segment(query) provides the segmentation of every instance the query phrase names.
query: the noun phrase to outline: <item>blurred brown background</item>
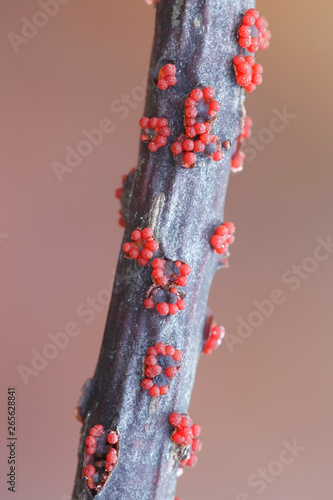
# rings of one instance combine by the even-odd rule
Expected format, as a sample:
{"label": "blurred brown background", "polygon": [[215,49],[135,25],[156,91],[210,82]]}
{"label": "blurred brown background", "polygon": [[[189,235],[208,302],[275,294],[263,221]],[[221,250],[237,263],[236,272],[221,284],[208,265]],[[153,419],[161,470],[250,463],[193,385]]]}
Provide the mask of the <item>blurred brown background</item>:
{"label": "blurred brown background", "polygon": [[[80,424],[72,416],[81,386],[95,368],[106,316],[107,287],[115,269],[122,231],[118,224],[118,204],[113,190],[121,184],[121,176],[136,164],[139,134],[137,123],[143,111],[143,83],[147,74],[154,24],[154,10],[142,0],[65,0],[53,17],[34,17],[41,26],[35,34],[27,27],[27,44],[18,38],[25,23],[41,10],[36,0],[2,0],[0,9],[1,37],[1,138],[0,253],[2,339],[1,356],[1,461],[0,498],[6,500],[14,496],[6,488],[6,394],[8,386],[17,386],[18,446],[17,500],[68,500],[73,484]],[[238,229],[228,270],[217,273],[209,303],[219,322],[242,343],[232,344],[231,335],[210,358],[202,356],[191,407],[192,417],[202,425],[204,447],[195,470],[188,469],[179,481],[178,494],[185,500],[250,500],[263,499],[332,500],[332,296],[333,248],[323,249],[312,258],[319,239],[332,237],[332,64],[331,24],[333,4],[323,0],[260,2],[256,5],[268,19],[273,35],[270,49],[257,57],[264,67],[264,84],[246,99],[246,108],[254,121],[253,140],[244,172],[231,178],[226,205],[226,219],[234,221]],[[95,129],[103,118],[111,119],[115,127],[59,182],[52,166],[56,162],[64,163],[67,146],[74,148],[84,137],[81,131]],[[47,351],[50,358],[46,367],[26,377],[26,386],[18,371],[19,364],[32,368],[32,348],[41,353],[53,335],[63,330],[68,322],[76,322],[81,331],[62,351]],[[269,318],[253,314],[274,289],[281,289],[281,304],[272,306]],[[237,333],[240,318],[258,325],[247,329],[246,340]],[[97,299],[94,318],[80,315],[88,306],[89,297]],[[271,120],[279,113],[290,114],[281,121]],[[283,452],[296,441],[299,451]],[[131,96],[121,114],[117,106]]]}

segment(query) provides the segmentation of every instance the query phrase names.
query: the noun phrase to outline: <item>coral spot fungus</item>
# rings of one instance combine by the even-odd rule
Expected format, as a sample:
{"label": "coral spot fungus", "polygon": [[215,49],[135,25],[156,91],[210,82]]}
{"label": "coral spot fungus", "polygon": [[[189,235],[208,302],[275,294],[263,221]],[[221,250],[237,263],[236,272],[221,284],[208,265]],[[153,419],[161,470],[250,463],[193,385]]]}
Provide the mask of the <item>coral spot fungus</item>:
{"label": "coral spot fungus", "polygon": [[171,146],[171,150],[177,162],[184,168],[193,168],[196,162],[197,154],[202,154],[216,161],[220,161],[223,157],[221,149],[221,144],[217,136],[212,133],[212,123],[215,119],[221,107],[219,102],[214,99],[215,91],[210,87],[206,87],[202,89],[198,88],[193,89],[185,101],[185,115],[184,120],[185,130],[185,134],[181,134]]}
{"label": "coral spot fungus", "polygon": [[180,467],[187,466],[194,466],[197,462],[197,453],[202,449],[202,444],[198,437],[201,432],[201,427],[197,424],[193,424],[192,421],[188,415],[182,415],[178,413],[172,413],[169,418],[169,422],[173,425],[174,429],[171,435],[172,441],[178,446],[183,448],[186,454],[184,459],[180,461]]}
{"label": "coral spot fungus", "polygon": [[158,258],[153,260],[152,265],[153,269],[152,274],[153,281],[158,285],[162,287],[167,286],[179,286],[183,287],[188,284],[188,280],[187,276],[191,273],[191,267],[184,262],[179,260],[175,261],[165,258]]}
{"label": "coral spot fungus", "polygon": [[223,338],[224,338],[225,332],[224,328],[221,326],[214,324],[213,324],[210,329],[208,334],[208,338],[205,340],[203,348],[203,353],[207,354],[211,354],[213,350],[216,350],[221,343]]}
{"label": "coral spot fungus", "polygon": [[152,258],[154,253],[159,249],[159,245],[153,236],[153,231],[149,228],[142,229],[138,228],[131,233],[132,242],[125,242],[122,247],[126,258],[131,259],[137,260],[140,265],[143,266],[147,265]]}
{"label": "coral spot fungus", "polygon": [[231,222],[226,222],[221,225],[217,227],[216,232],[212,237],[210,241],[215,250],[219,255],[225,255],[228,251],[229,245],[233,243],[234,239],[235,225]]}
{"label": "coral spot fungus", "polygon": [[142,129],[144,130],[141,136],[142,141],[149,142],[148,147],[150,151],[155,152],[161,147],[165,146],[167,142],[167,138],[170,136],[171,132],[170,128],[168,126],[168,120],[164,118],[159,118],[155,117],[151,118],[144,117],[140,119],[139,123]]}
{"label": "coral spot fungus", "polygon": [[179,311],[185,309],[186,305],[184,298],[187,296],[184,292],[178,290],[178,287],[170,286],[172,287],[161,287],[157,285],[152,285],[147,292],[147,297],[144,302],[144,304],[147,309],[151,309],[156,308],[157,311],[161,316],[172,315],[176,314]]}
{"label": "coral spot fungus", "polygon": [[153,260],[152,265],[153,269],[152,274],[152,279],[155,283],[147,290],[147,297],[144,302],[145,308],[152,309],[155,307],[158,313],[163,316],[176,314],[179,310],[183,310],[186,305],[184,299],[187,295],[177,287],[185,287],[188,283],[188,277],[191,272],[191,267],[183,261],[178,260],[174,261],[165,257],[166,258],[158,258]]}
{"label": "coral spot fungus", "polygon": [[118,461],[119,449],[119,437],[116,431],[107,432],[102,425],[96,425],[90,430],[85,442],[85,450],[82,475],[86,485],[94,496],[98,494],[101,491]]}
{"label": "coral spot fungus", "polygon": [[238,30],[238,42],[241,47],[248,50],[250,53],[254,53],[261,49],[265,49],[269,46],[269,42],[271,35],[270,31],[268,29],[268,25],[267,21],[264,17],[260,16],[258,10],[252,8],[248,10],[245,14],[243,18],[242,23]]}
{"label": "coral spot fungus", "polygon": [[173,86],[177,83],[176,72],[176,66],[172,64],[167,64],[163,66],[159,72],[157,85],[161,90],[165,90],[171,86]]}
{"label": "coral spot fungus", "polygon": [[238,84],[243,87],[249,92],[253,92],[256,88],[256,86],[262,83],[262,75],[263,69],[261,65],[255,62],[254,56],[248,56],[244,57],[238,54],[233,60],[234,65],[236,74],[236,79]]}
{"label": "coral spot fungus", "polygon": [[145,360],[145,377],[142,383],[143,389],[148,390],[151,397],[155,397],[160,395],[164,395],[168,394],[170,381],[176,376],[180,368],[180,363],[183,356],[182,352],[171,345],[166,345],[159,341],[155,346],[149,348],[147,352],[147,356]]}

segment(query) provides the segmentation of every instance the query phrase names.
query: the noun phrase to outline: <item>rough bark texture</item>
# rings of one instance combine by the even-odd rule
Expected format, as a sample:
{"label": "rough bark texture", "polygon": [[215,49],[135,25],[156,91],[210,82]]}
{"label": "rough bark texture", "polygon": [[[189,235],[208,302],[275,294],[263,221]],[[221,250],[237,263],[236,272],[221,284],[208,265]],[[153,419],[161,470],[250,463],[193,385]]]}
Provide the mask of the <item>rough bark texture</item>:
{"label": "rough bark texture", "polygon": [[[175,496],[177,465],[175,449],[170,438],[172,430],[167,418],[174,411],[186,413],[189,406],[197,365],[203,346],[207,301],[211,282],[220,260],[210,245],[210,238],[223,220],[223,211],[232,154],[244,120],[243,90],[236,84],[232,60],[240,51],[236,35],[244,11],[254,6],[252,0],[161,0],[157,6],[156,27],[148,85],[145,116],[167,117],[172,133],[166,146],[151,154],[146,144],[141,143],[138,166],[134,182],[124,241],[130,241],[130,234],[137,227],[147,227],[151,222],[161,250],[156,255],[185,261],[193,268],[186,289],[186,309],[173,316],[161,317],[155,310],[147,310],[143,304],[145,294],[151,283],[151,266],[142,267],[120,254],[101,352],[95,374],[86,387],[81,407],[83,422],[79,452],[79,460],[73,499],[87,500],[92,498],[82,479],[84,440],[90,428],[96,424],[101,424],[107,429],[116,428],[120,436],[119,461],[104,488],[97,496],[97,500],[173,500]],[[229,139],[233,146],[219,163],[200,155],[192,171],[175,165],[170,146],[183,131],[184,100],[193,88],[207,86],[214,87],[221,109],[212,129],[222,142]],[[173,345],[184,353],[180,371],[171,384],[169,393],[159,398],[153,398],[141,388],[143,361],[148,347],[159,341]],[[155,77],[164,60],[177,66],[177,85],[164,91],[157,89]],[[155,202],[155,210],[152,218],[151,212]]]}

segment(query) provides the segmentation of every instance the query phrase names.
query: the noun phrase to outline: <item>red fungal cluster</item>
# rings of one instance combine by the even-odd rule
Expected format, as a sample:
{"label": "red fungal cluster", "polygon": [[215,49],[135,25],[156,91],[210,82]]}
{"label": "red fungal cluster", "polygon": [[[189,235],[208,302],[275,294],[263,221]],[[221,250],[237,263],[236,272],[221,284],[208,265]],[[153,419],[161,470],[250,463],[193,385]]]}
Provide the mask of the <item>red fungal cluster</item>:
{"label": "red fungal cluster", "polygon": [[147,265],[152,258],[154,253],[159,249],[159,245],[157,241],[153,238],[153,232],[150,228],[146,228],[142,230],[138,228],[131,233],[132,242],[125,242],[122,247],[126,258],[137,260],[140,265],[143,266]]}
{"label": "red fungal cluster", "polygon": [[261,49],[266,49],[269,45],[269,41],[271,34],[269,30],[267,29],[268,25],[267,21],[264,17],[260,16],[258,10],[254,9],[249,9],[246,13],[243,18],[242,23],[238,30],[238,34],[239,38],[238,42],[241,47],[248,50],[250,53],[254,53]]}
{"label": "red fungal cluster", "polygon": [[85,453],[83,465],[83,477],[87,486],[91,491],[93,495],[95,495],[100,492],[116,465],[118,461],[119,447],[119,438],[116,431],[106,432],[102,425],[96,425],[90,429],[89,434],[85,441]]}
{"label": "red fungal cluster", "polygon": [[231,172],[236,173],[242,171],[245,157],[244,153],[240,150],[245,139],[249,138],[251,135],[252,124],[252,120],[250,117],[246,116],[245,122],[241,132],[237,139],[237,145],[235,153],[233,155],[231,162]]}
{"label": "red fungal cluster", "polygon": [[154,283],[149,289],[147,293],[147,297],[144,303],[145,307],[149,309],[156,307],[157,312],[163,316],[176,314],[179,310],[183,310],[186,306],[184,299],[187,295],[183,292],[179,291],[178,287],[184,287],[188,284],[188,280],[187,276],[191,273],[191,267],[181,260],[173,261],[167,258],[157,258],[152,263],[153,270],[152,277]]}
{"label": "red fungal cluster", "polygon": [[177,374],[180,368],[180,363],[183,356],[182,352],[171,345],[166,345],[159,341],[154,347],[150,347],[147,352],[147,356],[145,360],[145,377],[142,383],[143,389],[148,390],[151,397],[156,397],[160,395],[166,395],[169,390],[169,383]]}
{"label": "red fungal cluster", "polygon": [[165,64],[161,69],[159,73],[157,86],[162,90],[166,90],[168,87],[173,86],[177,83],[177,79],[175,75],[176,73],[176,66],[172,64]]}
{"label": "red fungal cluster", "polygon": [[215,250],[219,255],[223,255],[227,253],[229,245],[233,243],[234,239],[235,225],[231,222],[226,222],[221,225],[217,227],[216,232],[212,237],[210,241],[211,241],[211,245],[215,248]]}
{"label": "red fungal cluster", "polygon": [[223,338],[225,334],[225,331],[223,327],[214,324],[211,328],[209,332],[208,338],[205,340],[203,349],[203,353],[207,354],[211,354],[213,350],[216,350],[221,343]]}
{"label": "red fungal cluster", "polygon": [[262,75],[263,69],[261,65],[255,62],[254,56],[248,56],[244,57],[238,54],[233,60],[235,66],[236,76],[237,83],[245,88],[249,92],[253,92],[256,88],[256,86],[262,83]]}
{"label": "red fungal cluster", "polygon": [[187,276],[191,273],[191,267],[184,262],[179,260],[175,261],[166,258],[162,259],[158,258],[153,260],[152,265],[153,269],[152,276],[153,279],[156,284],[162,287],[167,286],[179,286],[183,287],[188,284],[188,280]]}
{"label": "red fungal cluster", "polygon": [[217,136],[211,134],[212,128],[211,122],[215,119],[217,114],[221,107],[218,101],[214,99],[214,90],[210,87],[206,87],[202,90],[198,88],[193,89],[189,96],[185,101],[185,134],[180,135],[177,140],[172,144],[171,150],[175,157],[179,157],[181,165],[186,168],[193,168],[196,161],[196,154],[201,153],[211,158],[215,161],[219,161],[223,158],[223,154],[221,150],[221,144]]}
{"label": "red fungal cluster", "polygon": [[188,450],[187,457],[180,462],[180,466],[194,466],[197,462],[197,458],[196,454],[200,451],[202,447],[202,443],[198,438],[201,432],[201,427],[197,424],[192,424],[192,421],[188,415],[182,415],[178,413],[172,413],[169,418],[170,423],[174,426],[174,430],[171,436],[172,441],[178,445],[183,447],[187,447]]}
{"label": "red fungal cluster", "polygon": [[152,309],[155,307],[157,311],[161,316],[172,315],[176,314],[179,311],[185,309],[186,305],[184,298],[187,296],[184,292],[180,292],[177,287],[161,287],[156,285],[152,285],[147,292],[147,297],[144,302],[145,307],[148,309]]}
{"label": "red fungal cluster", "polygon": [[168,120],[164,118],[159,118],[155,117],[151,118],[144,117],[140,119],[139,123],[141,127],[144,131],[141,136],[141,138],[144,142],[149,141],[148,148],[153,152],[157,151],[161,147],[165,146],[167,142],[167,138],[170,136],[171,132],[170,128],[168,126]]}
{"label": "red fungal cluster", "polygon": [[[241,48],[245,49],[245,57],[238,55],[233,59],[237,83],[249,92],[253,92],[256,88],[256,86],[262,83],[262,75],[263,69],[261,65],[256,63],[254,57],[246,54],[253,54],[260,49],[266,49],[269,45],[269,40],[271,36],[270,32],[267,28],[268,24],[265,18],[259,15],[259,12],[255,9],[249,9],[245,14],[243,18],[242,23],[238,30],[239,44]],[[238,157],[237,162],[241,163],[242,159]]]}

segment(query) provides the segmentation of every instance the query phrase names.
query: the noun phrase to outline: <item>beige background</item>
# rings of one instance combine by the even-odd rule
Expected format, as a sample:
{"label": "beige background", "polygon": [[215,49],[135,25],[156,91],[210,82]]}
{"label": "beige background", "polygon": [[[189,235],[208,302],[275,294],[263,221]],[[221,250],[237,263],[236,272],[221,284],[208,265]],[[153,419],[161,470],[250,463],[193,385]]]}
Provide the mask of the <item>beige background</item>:
{"label": "beige background", "polygon": [[[17,386],[18,466],[16,500],[67,500],[72,487],[80,426],[72,416],[82,383],[93,373],[102,337],[107,308],[102,305],[89,325],[76,309],[90,297],[105,300],[105,290],[115,268],[122,231],[117,224],[118,203],[113,190],[120,185],[121,176],[136,164],[139,134],[137,123],[143,112],[142,87],[149,59],[154,23],[154,10],[142,0],[71,0],[26,44],[20,44],[16,54],[8,38],[9,31],[20,35],[23,15],[30,20],[40,8],[35,0],[2,0],[0,10],[1,36],[1,133],[0,256],[2,341],[1,356],[1,499],[14,498],[6,489],[6,391],[9,384]],[[281,277],[295,265],[309,265],[318,239],[332,235],[332,98],[332,28],[333,4],[326,1],[284,1],[257,4],[269,21],[273,36],[270,50],[257,57],[264,66],[264,85],[247,98],[246,106],[254,121],[254,136],[259,146],[241,174],[231,178],[225,216],[238,227],[228,270],[219,272],[212,287],[210,306],[230,334],[237,335],[238,315],[245,319],[257,308],[252,302],[266,300],[274,289],[280,289],[285,299],[232,353],[226,342],[209,358],[202,356],[191,407],[192,417],[202,425],[204,447],[195,470],[187,470],[179,482],[178,494],[185,500],[253,500],[260,499],[332,500],[332,288],[333,254],[293,290]],[[74,147],[84,138],[81,131],[95,129],[103,118],[111,118],[115,127],[60,184],[52,168],[53,161],[64,162],[66,146]],[[40,352],[50,341],[47,334],[61,332],[69,321],[77,323],[82,331],[25,386],[17,371],[17,365],[31,366],[32,348]],[[247,481],[261,466],[280,473],[260,494]],[[291,464],[280,467],[277,463],[285,441],[293,442],[304,448]],[[284,111],[295,116],[277,132],[269,132],[275,111]],[[116,100],[132,92],[136,99],[127,105],[126,118],[118,112]]]}

